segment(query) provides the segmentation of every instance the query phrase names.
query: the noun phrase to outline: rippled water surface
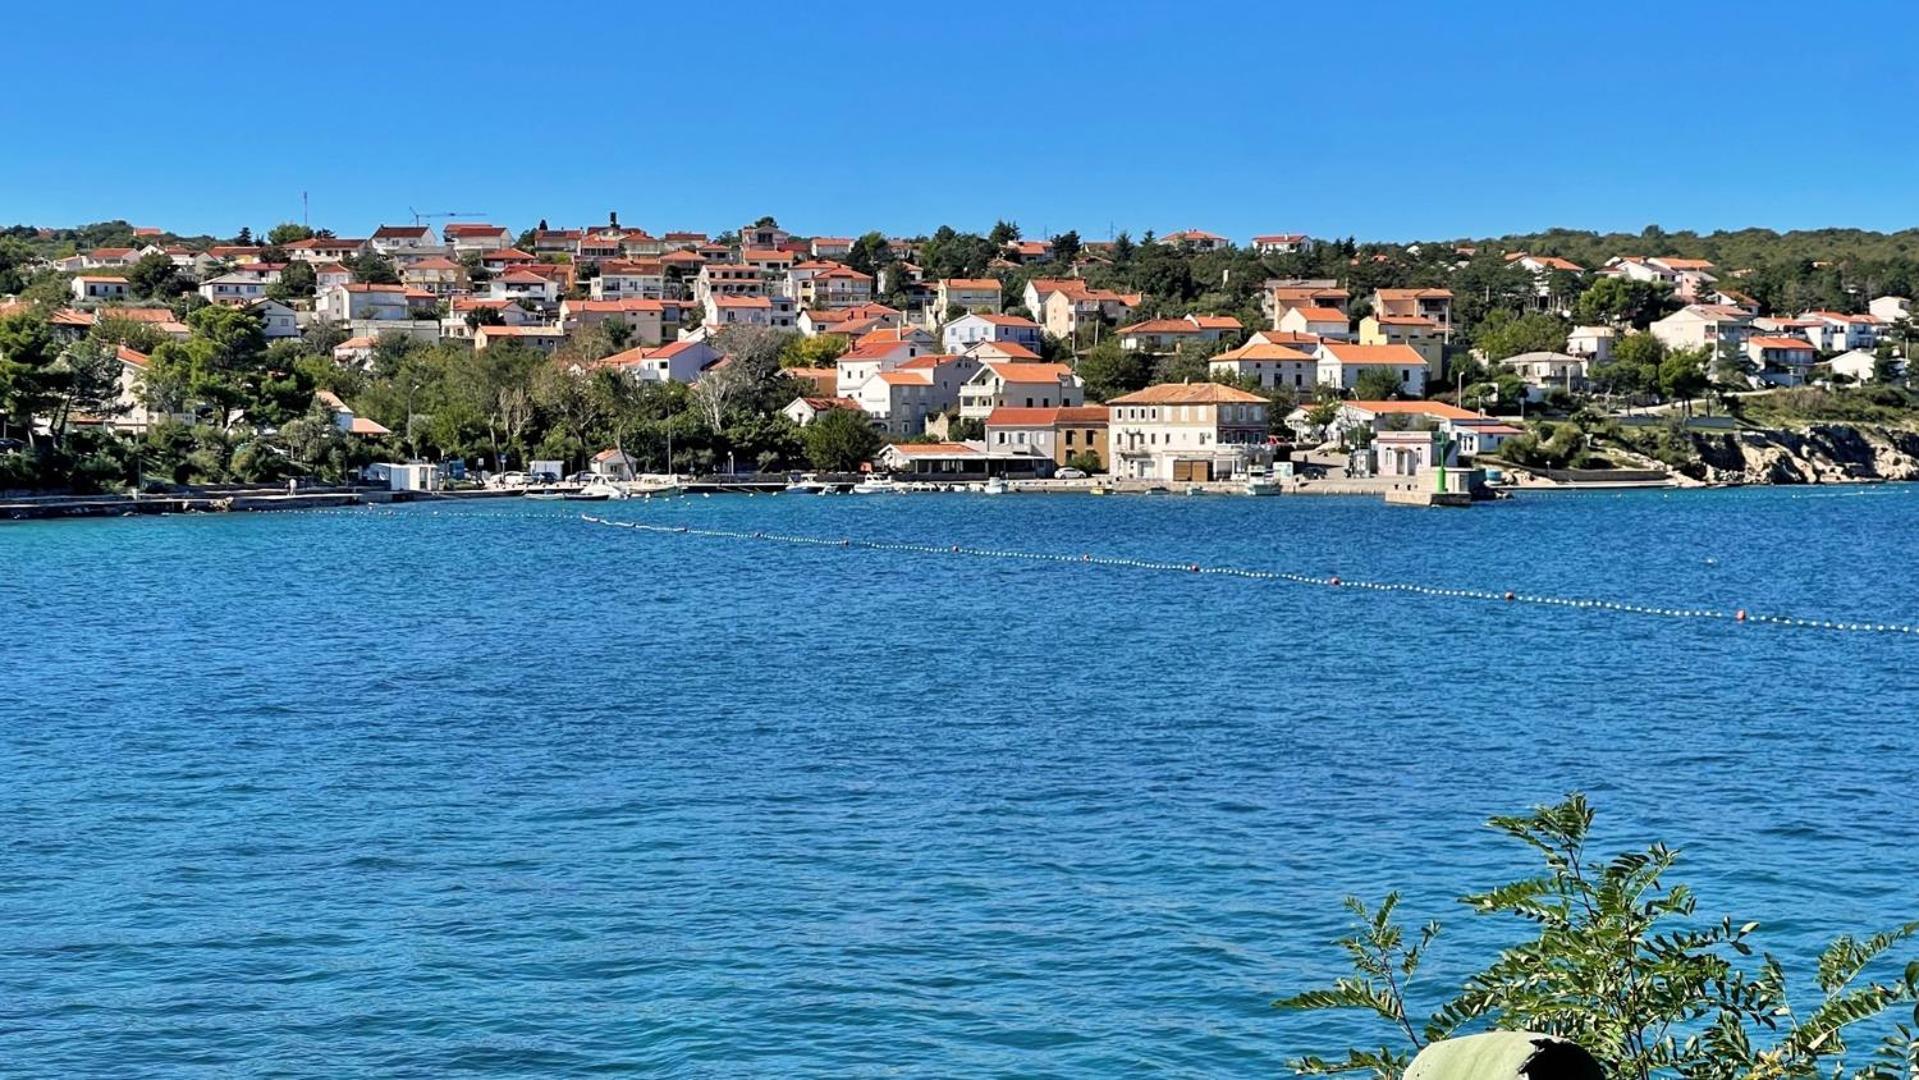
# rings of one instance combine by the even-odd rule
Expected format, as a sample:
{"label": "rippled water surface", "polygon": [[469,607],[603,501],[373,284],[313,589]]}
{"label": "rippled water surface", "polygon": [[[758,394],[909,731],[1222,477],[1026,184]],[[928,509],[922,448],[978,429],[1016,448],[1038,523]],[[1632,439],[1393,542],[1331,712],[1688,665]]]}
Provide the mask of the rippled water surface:
{"label": "rippled water surface", "polygon": [[[558,1074],[628,1070],[697,1075],[1278,1075],[1288,1054],[1332,1048],[1359,1028],[1271,1011],[1271,998],[1333,974],[1342,895],[1405,889],[1409,914],[1449,924],[1434,962],[1455,974],[1512,934],[1451,900],[1527,866],[1482,820],[1578,788],[1592,794],[1608,846],[1661,838],[1683,847],[1705,910],[1752,918],[1797,971],[1824,938],[1918,916],[1919,638],[1817,633],[1122,570],[660,536],[583,524],[575,507],[519,501],[386,510],[0,525],[0,1073]],[[1865,620],[1919,621],[1919,490],[1877,489],[1529,497],[1465,512],[1392,509],[1363,500],[1031,497],[720,498],[601,505],[606,516],[728,528],[1009,546]]]}

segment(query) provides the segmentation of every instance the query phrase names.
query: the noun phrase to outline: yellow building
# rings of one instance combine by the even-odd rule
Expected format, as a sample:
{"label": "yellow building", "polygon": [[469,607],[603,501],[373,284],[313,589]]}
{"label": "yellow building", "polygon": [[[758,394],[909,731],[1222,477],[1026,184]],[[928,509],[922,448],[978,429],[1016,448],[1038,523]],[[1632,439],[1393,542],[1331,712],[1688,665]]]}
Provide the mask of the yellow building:
{"label": "yellow building", "polygon": [[1406,345],[1417,351],[1433,371],[1440,370],[1443,351],[1444,334],[1438,322],[1431,318],[1423,316],[1369,315],[1361,320],[1358,343],[1362,345]]}

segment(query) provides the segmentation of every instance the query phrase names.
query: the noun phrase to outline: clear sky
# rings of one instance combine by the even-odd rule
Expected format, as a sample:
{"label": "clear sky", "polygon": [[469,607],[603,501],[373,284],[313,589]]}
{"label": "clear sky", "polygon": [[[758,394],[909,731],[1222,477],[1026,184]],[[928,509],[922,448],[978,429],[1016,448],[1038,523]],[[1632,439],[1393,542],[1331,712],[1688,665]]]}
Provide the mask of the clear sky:
{"label": "clear sky", "polygon": [[1915,224],[1919,141],[1911,137],[1919,71],[1919,9],[1906,0],[1816,4],[1561,3],[1556,0],[1180,3],[765,4],[747,1],[583,5],[458,3],[167,4],[22,4],[7,14],[9,47],[0,75],[0,223],[67,225],[118,217],[183,233],[227,234],[298,218],[307,191],[314,225],[352,236],[419,211],[478,211],[509,228],[601,222],[609,210],[644,228],[721,231],[768,212],[799,234],[922,233],[944,223],[981,231],[1005,216],[1029,232],[1208,229],[1242,239],[1260,231],[1403,240],[1517,232],[1557,225],[1596,229],[1862,226],[1889,230]]}

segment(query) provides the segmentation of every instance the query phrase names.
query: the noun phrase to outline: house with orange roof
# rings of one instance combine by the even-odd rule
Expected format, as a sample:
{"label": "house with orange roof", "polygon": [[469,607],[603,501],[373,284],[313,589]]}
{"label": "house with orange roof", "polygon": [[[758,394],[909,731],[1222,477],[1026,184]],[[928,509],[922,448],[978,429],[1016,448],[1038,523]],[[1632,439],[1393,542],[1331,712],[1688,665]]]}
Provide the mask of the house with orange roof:
{"label": "house with orange roof", "polygon": [[1413,288],[1383,288],[1375,290],[1372,303],[1372,314],[1380,316],[1403,317],[1421,317],[1433,320],[1443,337],[1449,340],[1451,325],[1453,294],[1449,289],[1433,287]]}
{"label": "house with orange roof", "polygon": [[931,352],[932,346],[903,335],[896,340],[858,344],[836,359],[835,365],[838,376],[834,396],[857,397],[859,389],[865,382],[880,373],[893,370],[909,360]]}
{"label": "house with orange roof", "polygon": [[1431,370],[1438,371],[1443,361],[1444,336],[1439,324],[1429,317],[1382,314],[1370,314],[1360,320],[1357,340],[1360,345],[1405,345],[1412,348],[1425,358]]}
{"label": "house with orange roof", "polygon": [[1367,371],[1386,370],[1397,376],[1400,392],[1412,397],[1424,396],[1430,372],[1426,358],[1406,344],[1364,345],[1328,341],[1321,344],[1316,354],[1319,383],[1347,392],[1355,389],[1361,376]]}
{"label": "house with orange roof", "polygon": [[128,247],[102,247],[91,250],[82,256],[82,266],[86,269],[122,268],[131,266],[141,258],[139,249]]}
{"label": "house with orange roof", "polygon": [[1807,381],[1818,358],[1818,352],[1812,342],[1802,338],[1774,335],[1755,335],[1746,339],[1743,346],[1745,354],[1757,369],[1753,377],[1759,384],[1777,386],[1800,386]]}
{"label": "house with orange roof", "polygon": [[829,396],[803,395],[796,398],[781,410],[782,415],[797,426],[803,427],[812,423],[820,414],[837,409],[861,412],[860,403],[850,398]]}
{"label": "house with orange roof", "polygon": [[404,320],[410,317],[405,285],[350,283],[318,291],[315,301],[315,313],[319,318],[342,322],[353,322],[363,320]]}
{"label": "house with orange roof", "polygon": [[[1084,405],[1084,384],[1070,366],[1058,363],[986,360],[977,373],[959,388],[959,411],[962,418],[984,420],[994,409],[1009,406],[1032,408]],[[989,344],[976,347],[976,354],[996,347]]]}
{"label": "house with orange roof", "polygon": [[[1250,341],[1245,345],[1216,355],[1208,361],[1209,375],[1251,382],[1261,387],[1287,390],[1296,397],[1310,395],[1318,382],[1317,369],[1318,363],[1313,353],[1294,346]],[[1316,348],[1318,342],[1316,338],[1311,346]]]}
{"label": "house with orange roof", "polygon": [[1042,345],[1043,331],[1038,323],[1024,317],[992,313],[970,313],[946,324],[941,330],[940,346],[948,353],[961,352],[978,343],[1016,344],[1036,354]]}
{"label": "house with orange roof", "polygon": [[288,243],[282,246],[291,260],[315,264],[336,264],[347,259],[357,258],[368,250],[369,242],[366,238],[337,238],[316,236]]}
{"label": "house with orange roof", "polygon": [[1200,483],[1245,473],[1250,465],[1270,460],[1268,402],[1263,396],[1220,383],[1164,383],[1108,400],[1110,471],[1114,477]]}
{"label": "house with orange roof", "polygon": [[790,232],[769,219],[767,225],[751,224],[742,226],[737,232],[740,246],[744,248],[775,249],[789,242],[792,238]]}
{"label": "house with orange roof", "polygon": [[450,297],[466,291],[466,275],[463,265],[444,256],[429,256],[417,260],[399,269],[399,275],[404,284],[438,298]]}
{"label": "house with orange roof", "polygon": [[1167,233],[1159,238],[1159,242],[1197,252],[1210,252],[1223,250],[1231,246],[1230,238],[1203,230],[1190,228]]}
{"label": "house with orange roof", "polygon": [[835,262],[821,261],[807,261],[793,264],[788,270],[784,288],[803,308],[850,308],[864,306],[872,301],[873,276]]}
{"label": "house with orange roof", "polygon": [[854,238],[844,237],[815,237],[810,242],[808,249],[813,258],[838,258],[849,254],[854,242]]}
{"label": "house with orange roof", "polygon": [[1275,329],[1285,332],[1315,336],[1325,340],[1341,341],[1350,340],[1352,336],[1349,318],[1345,312],[1333,307],[1293,306],[1285,309],[1276,322]]}
{"label": "house with orange roof", "polygon": [[487,296],[496,299],[521,300],[538,305],[549,305],[556,302],[562,288],[556,280],[529,267],[524,266],[508,270],[493,277],[487,283]]}
{"label": "house with orange roof", "polygon": [[503,342],[516,342],[549,355],[567,340],[564,331],[555,326],[532,325],[510,326],[483,325],[475,329],[473,337],[475,352]]}
{"label": "house with orange roof", "polygon": [[1707,348],[1717,350],[1722,342],[1729,342],[1736,346],[1750,334],[1753,316],[1745,310],[1728,306],[1693,304],[1649,324],[1648,331],[1670,350]]}
{"label": "house with orange roof", "polygon": [[1856,349],[1871,349],[1876,347],[1883,322],[1873,314],[1848,314],[1825,310],[1803,312],[1800,318],[1810,323],[1805,332],[1806,337],[1822,352],[1838,352]]}
{"label": "house with orange roof", "polygon": [[1092,288],[1079,278],[1034,278],[1029,281],[1023,295],[1023,301],[1049,335],[1075,342],[1083,329],[1110,324],[1116,326],[1128,319],[1144,298],[1138,294],[1124,294],[1109,290]]}
{"label": "house with orange roof", "polygon": [[1243,328],[1238,319],[1228,316],[1190,314],[1182,317],[1147,320],[1116,329],[1122,349],[1131,351],[1170,352],[1189,342],[1216,342],[1229,337],[1236,337]]}
{"label": "house with orange roof", "polygon": [[1053,255],[1052,243],[1042,240],[1013,240],[1006,243],[1002,249],[1007,259],[1017,264],[1022,264],[1048,259]]}
{"label": "house with orange roof", "polygon": [[1287,415],[1284,422],[1302,442],[1332,441],[1349,442],[1348,434],[1363,430],[1368,436],[1390,430],[1454,430],[1452,426],[1486,419],[1482,414],[1445,403],[1419,400],[1348,400],[1340,403],[1332,421],[1322,428],[1313,424],[1310,417],[1313,407],[1304,404]]}
{"label": "house with orange roof", "polygon": [[505,227],[486,223],[470,222],[449,222],[441,228],[443,240],[450,246],[455,257],[469,253],[505,249],[514,246],[514,235]]}
{"label": "house with orange roof", "polygon": [[701,265],[694,280],[693,298],[703,304],[714,296],[763,296],[767,293],[765,277],[757,268],[740,263],[707,262]]}
{"label": "house with orange roof", "polygon": [[380,254],[398,263],[425,256],[444,254],[445,249],[432,227],[423,225],[403,226],[383,225],[377,228],[369,240],[370,246]]}
{"label": "house with orange roof", "polygon": [[321,389],[314,393],[314,402],[332,411],[335,424],[341,431],[363,438],[372,438],[391,434],[389,429],[373,420],[361,417],[331,390]]}
{"label": "house with orange roof", "polygon": [[343,265],[336,263],[319,263],[314,265],[315,285],[316,293],[332,286],[348,284],[353,281],[353,273]]}
{"label": "house with orange roof", "polygon": [[[542,255],[564,255],[574,256],[579,254],[581,241],[584,237],[584,229],[556,229],[546,228],[535,230],[532,240],[534,253]],[[505,243],[493,246],[507,246]]]}
{"label": "house with orange roof", "polygon": [[1350,308],[1350,292],[1331,279],[1280,279],[1266,282],[1262,295],[1262,306],[1272,318],[1274,328],[1278,329],[1280,320],[1288,309],[1297,307],[1314,308],[1330,308],[1349,316]]}
{"label": "house with orange roof", "polygon": [[615,300],[634,298],[658,300],[665,297],[666,280],[664,266],[659,260],[635,260],[620,259],[602,261],[599,265],[599,274],[591,282],[589,289],[592,300]]}
{"label": "house with orange roof", "polygon": [[1090,465],[1096,470],[1103,469],[1108,459],[1108,407],[1101,405],[1039,408],[1009,407],[996,408],[984,421],[986,445],[990,453],[1026,455],[1044,459],[1057,468],[1077,460],[1081,466]]}
{"label": "house with orange roof", "polygon": [[998,314],[1002,309],[1002,284],[995,278],[967,279],[963,278],[939,279],[936,291],[932,323],[943,322],[954,309],[961,308],[970,313]]}
{"label": "house with orange roof", "polygon": [[656,259],[666,253],[668,246],[664,240],[648,233],[643,229],[626,232],[618,238],[622,257],[629,259]]}
{"label": "house with orange roof", "polygon": [[644,346],[659,346],[676,336],[691,305],[680,301],[666,301],[636,297],[604,300],[564,298],[560,303],[560,327],[570,335],[586,327],[614,323],[626,327],[630,339]]}
{"label": "house with orange roof", "polygon": [[853,347],[858,348],[875,345],[890,345],[907,342],[917,347],[921,356],[938,351],[938,341],[930,332],[919,326],[874,326],[853,338]]}
{"label": "house with orange roof", "polygon": [[538,263],[538,257],[529,252],[509,247],[480,252],[478,256],[481,265],[488,271],[496,274]]}
{"label": "house with orange roof", "polygon": [[710,295],[704,304],[704,325],[716,329],[732,325],[761,326],[779,329],[795,329],[797,321],[795,305],[791,298],[783,296],[716,295]]}
{"label": "house with orange roof", "polygon": [[705,372],[723,359],[707,339],[701,337],[677,341],[654,348],[635,347],[594,362],[592,367],[622,370],[638,381],[693,383]]}

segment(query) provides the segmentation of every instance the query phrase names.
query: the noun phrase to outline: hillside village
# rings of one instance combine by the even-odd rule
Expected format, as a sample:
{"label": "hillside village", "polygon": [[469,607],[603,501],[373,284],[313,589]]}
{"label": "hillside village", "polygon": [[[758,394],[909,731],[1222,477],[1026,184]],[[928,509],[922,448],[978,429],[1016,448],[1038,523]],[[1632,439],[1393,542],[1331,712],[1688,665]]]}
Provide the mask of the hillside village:
{"label": "hillside village", "polygon": [[[799,236],[767,216],[720,235],[631,227],[614,215],[597,225],[524,229],[460,220],[380,226],[361,238],[291,224],[218,242],[116,223],[69,231],[14,229],[0,237],[0,451],[0,488],[158,478],[178,483],[341,475],[371,460],[458,461],[461,468],[500,472],[540,459],[634,471],[879,470],[930,478],[1075,472],[1138,480],[1205,481],[1262,472],[1304,448],[1337,449],[1346,474],[1410,475],[1483,457],[1509,464],[1604,464],[1535,422],[1722,405],[1774,388],[1898,383],[1910,341],[1909,300],[1809,262],[1796,277],[1661,252],[1619,251],[1589,266],[1560,254],[1472,245],[1365,245],[1286,232],[1235,239],[1196,228],[1089,242],[1070,232],[1036,241],[1004,221],[984,236],[944,229],[924,238]],[[1823,302],[1779,308],[1805,294]]]}

